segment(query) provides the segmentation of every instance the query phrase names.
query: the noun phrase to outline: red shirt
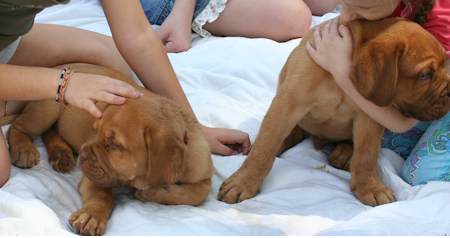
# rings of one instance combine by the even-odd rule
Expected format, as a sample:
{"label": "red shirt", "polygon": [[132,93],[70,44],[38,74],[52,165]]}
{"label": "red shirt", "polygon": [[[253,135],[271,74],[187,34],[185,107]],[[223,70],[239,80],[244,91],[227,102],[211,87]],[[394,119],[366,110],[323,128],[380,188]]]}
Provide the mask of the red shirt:
{"label": "red shirt", "polygon": [[[422,25],[429,32],[440,42],[447,52],[448,57],[450,58],[450,0],[436,0],[433,9],[429,13],[427,17],[427,22]],[[400,17],[411,18],[413,13],[411,5],[407,6],[406,7],[402,0],[399,5],[392,15],[394,17]]]}

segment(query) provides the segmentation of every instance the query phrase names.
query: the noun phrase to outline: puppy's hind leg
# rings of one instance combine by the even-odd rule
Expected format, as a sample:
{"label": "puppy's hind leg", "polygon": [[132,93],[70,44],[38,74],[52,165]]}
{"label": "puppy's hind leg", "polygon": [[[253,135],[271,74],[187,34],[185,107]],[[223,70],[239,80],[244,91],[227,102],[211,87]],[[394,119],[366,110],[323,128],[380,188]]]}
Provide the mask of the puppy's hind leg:
{"label": "puppy's hind leg", "polygon": [[289,136],[285,138],[277,155],[279,156],[287,150],[301,142],[307,135],[307,133],[297,125],[291,132]]}
{"label": "puppy's hind leg", "polygon": [[342,142],[337,144],[328,157],[329,164],[336,168],[348,171],[350,171],[351,158],[353,154],[353,143],[351,142]]}
{"label": "puppy's hind leg", "polygon": [[57,132],[54,126],[44,133],[42,137],[47,150],[48,154],[49,161],[55,171],[63,173],[69,172],[75,167],[76,163],[72,148],[71,148]]}
{"label": "puppy's hind leg", "polygon": [[22,113],[12,124],[8,132],[7,138],[9,145],[10,154],[12,162],[15,166],[22,168],[31,168],[39,163],[39,153],[33,143],[33,138],[40,135],[45,131],[52,126],[59,116],[60,112],[60,105],[51,100],[45,100],[41,101],[31,102],[27,104]]}

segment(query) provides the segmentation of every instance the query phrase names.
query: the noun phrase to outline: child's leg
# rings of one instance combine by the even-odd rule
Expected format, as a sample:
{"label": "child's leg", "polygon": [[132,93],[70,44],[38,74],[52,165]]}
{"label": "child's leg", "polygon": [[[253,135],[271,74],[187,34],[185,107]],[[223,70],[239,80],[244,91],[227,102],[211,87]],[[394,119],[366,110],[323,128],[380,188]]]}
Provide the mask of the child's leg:
{"label": "child's leg", "polygon": [[305,2],[309,7],[310,8],[313,15],[319,15],[317,16],[323,15],[334,10],[337,6],[338,4],[338,0],[304,0]]}
{"label": "child's leg", "polygon": [[307,5],[301,0],[228,0],[226,7],[218,19],[211,23],[207,24],[203,27],[214,35],[225,36],[263,37],[272,39],[278,41],[286,41],[295,38],[303,37],[310,27],[311,23],[311,12]]}
{"label": "child's leg", "polygon": [[119,70],[127,75],[131,75],[131,71],[116,48],[114,43],[110,37],[100,34],[84,30],[62,26],[45,24],[35,24],[30,32],[24,35],[15,54],[9,63],[18,65],[29,66],[53,67],[59,65],[77,62],[95,64],[113,68]]}
{"label": "child's leg", "polygon": [[7,147],[6,148],[5,138],[2,131],[0,129],[0,188],[7,182],[10,176],[11,164]]}

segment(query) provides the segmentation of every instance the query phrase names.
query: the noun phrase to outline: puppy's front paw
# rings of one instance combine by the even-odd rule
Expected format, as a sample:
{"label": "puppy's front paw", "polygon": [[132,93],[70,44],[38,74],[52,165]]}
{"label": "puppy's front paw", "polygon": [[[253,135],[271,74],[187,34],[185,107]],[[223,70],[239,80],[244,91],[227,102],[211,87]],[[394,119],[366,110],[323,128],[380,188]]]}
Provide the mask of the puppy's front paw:
{"label": "puppy's front paw", "polygon": [[96,235],[94,236],[102,235],[105,233],[107,222],[107,218],[101,215],[103,214],[83,208],[78,211],[72,214],[69,220],[70,223],[77,233],[83,235]]}
{"label": "puppy's front paw", "polygon": [[224,181],[220,188],[218,198],[219,200],[230,204],[234,203],[238,203],[245,200],[249,199],[255,196],[259,189],[262,182],[261,176],[252,176],[251,174],[238,170],[238,171],[231,176],[231,177]]}
{"label": "puppy's front paw", "polygon": [[24,140],[19,143],[11,144],[10,146],[10,150],[11,162],[16,166],[20,168],[31,168],[39,164],[40,158],[39,159],[40,155],[39,152],[31,141],[25,140]]}
{"label": "puppy's front paw", "polygon": [[143,202],[157,202],[156,199],[155,200],[158,190],[159,189],[147,189],[145,190],[136,190],[135,195],[135,197],[139,200]]}
{"label": "puppy's front paw", "polygon": [[72,151],[70,148],[57,148],[50,152],[49,156],[49,160],[54,170],[58,172],[65,173],[70,172],[76,166],[76,162]]}
{"label": "puppy's front paw", "polygon": [[391,203],[396,201],[395,197],[393,192],[380,181],[374,182],[361,185],[355,185],[352,189],[359,200],[366,205],[375,206]]}

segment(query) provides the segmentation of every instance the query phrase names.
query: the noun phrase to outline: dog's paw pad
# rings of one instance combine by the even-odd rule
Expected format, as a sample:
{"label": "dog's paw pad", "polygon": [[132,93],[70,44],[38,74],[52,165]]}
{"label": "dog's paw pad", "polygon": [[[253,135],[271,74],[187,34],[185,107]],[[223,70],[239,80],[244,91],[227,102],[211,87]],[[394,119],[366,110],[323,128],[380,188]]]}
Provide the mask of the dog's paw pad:
{"label": "dog's paw pad", "polygon": [[240,202],[251,198],[255,196],[258,191],[260,184],[251,177],[253,176],[244,176],[241,172],[237,172],[225,181],[221,186],[219,192],[218,199],[224,202],[231,204]]}
{"label": "dog's paw pad", "polygon": [[376,206],[391,203],[396,201],[394,194],[391,189],[380,183],[379,185],[367,187],[362,189],[357,187],[355,190],[355,194],[359,199],[364,204],[372,206]]}
{"label": "dog's paw pad", "polygon": [[106,229],[107,220],[93,214],[91,214],[87,212],[81,211],[79,211],[72,214],[69,220],[69,222],[78,234],[96,236],[103,235]]}
{"label": "dog's paw pad", "polygon": [[31,144],[27,144],[11,146],[10,149],[11,162],[17,167],[22,168],[31,168],[39,164],[40,160],[40,156],[39,152],[34,145],[35,144],[29,143]]}
{"label": "dog's paw pad", "polygon": [[49,156],[49,160],[54,170],[58,172],[65,173],[70,172],[76,165],[76,163],[72,150],[68,149],[60,148],[62,149],[57,149],[51,152]]}

